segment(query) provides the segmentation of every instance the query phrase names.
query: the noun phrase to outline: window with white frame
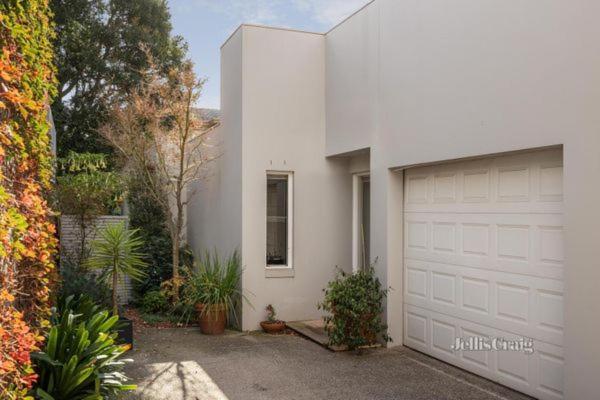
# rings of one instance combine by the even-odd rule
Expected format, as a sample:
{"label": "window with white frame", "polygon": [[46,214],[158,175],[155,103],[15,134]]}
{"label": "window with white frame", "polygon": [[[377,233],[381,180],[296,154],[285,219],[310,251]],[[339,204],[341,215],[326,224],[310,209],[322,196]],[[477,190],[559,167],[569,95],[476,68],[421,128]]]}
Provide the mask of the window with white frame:
{"label": "window with white frame", "polygon": [[283,173],[269,172],[267,175],[267,232],[266,263],[268,267],[292,267],[292,194],[292,181],[293,175],[287,172]]}

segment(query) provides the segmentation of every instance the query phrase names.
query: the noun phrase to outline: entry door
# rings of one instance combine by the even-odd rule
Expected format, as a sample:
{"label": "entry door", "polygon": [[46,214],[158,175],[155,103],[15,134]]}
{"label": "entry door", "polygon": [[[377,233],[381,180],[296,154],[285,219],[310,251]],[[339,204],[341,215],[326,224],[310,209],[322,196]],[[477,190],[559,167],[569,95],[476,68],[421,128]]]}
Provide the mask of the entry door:
{"label": "entry door", "polygon": [[[408,346],[533,396],[545,399],[562,398],[563,382],[563,187],[562,150],[557,149],[408,169],[405,173],[404,225],[404,343]],[[451,347],[458,338],[479,337],[513,339],[524,337],[533,338],[533,351],[531,355],[515,351],[454,351]]]}
{"label": "entry door", "polygon": [[373,261],[370,257],[370,178],[368,174],[362,173],[353,175],[353,266],[353,270],[356,271],[369,267]]}

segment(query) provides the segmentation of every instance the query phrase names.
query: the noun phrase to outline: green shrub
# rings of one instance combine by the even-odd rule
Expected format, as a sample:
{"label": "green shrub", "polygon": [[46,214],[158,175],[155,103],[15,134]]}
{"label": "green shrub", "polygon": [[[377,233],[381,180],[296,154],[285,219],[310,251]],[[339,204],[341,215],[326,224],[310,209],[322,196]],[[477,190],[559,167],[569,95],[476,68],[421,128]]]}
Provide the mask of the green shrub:
{"label": "green shrub", "polygon": [[61,258],[61,268],[60,266],[61,283],[59,295],[60,298],[67,298],[71,296],[75,298],[85,295],[90,297],[92,301],[106,308],[110,307],[111,297],[111,292],[109,287],[103,282],[99,281],[98,277],[93,273],[80,267],[77,263],[68,258]]}
{"label": "green shrub", "polygon": [[380,335],[385,341],[390,341],[386,331],[387,327],[382,323],[381,316],[383,309],[382,303],[387,294],[387,290],[382,289],[379,280],[375,277],[374,269],[371,267],[352,274],[346,274],[343,270],[339,272],[334,280],[328,283],[328,287],[324,290],[325,294],[323,302],[319,304],[319,308],[331,314],[324,318],[328,331],[330,345],[347,346],[350,350],[375,343]]}
{"label": "green shrub", "polygon": [[60,301],[53,319],[53,324],[47,337],[43,351],[32,354],[39,377],[32,394],[44,400],[73,399],[98,400],[115,397],[122,391],[135,389],[135,385],[128,384],[128,379],[121,371],[123,364],[128,361],[120,358],[129,349],[129,345],[118,345],[114,343],[117,336],[115,329],[119,316],[110,316],[109,311],[100,311],[100,307],[94,304],[89,297],[82,296],[75,300],[72,296]]}
{"label": "green shrub", "polygon": [[52,326],[60,324],[62,316],[70,312],[76,315],[78,315],[81,321],[85,321],[91,319],[96,313],[110,309],[109,308],[109,304],[103,305],[99,304],[90,296],[86,294],[81,294],[79,295],[62,297],[58,297],[55,307],[52,308],[52,314],[50,320]]}
{"label": "green shrub", "polygon": [[57,184],[55,193],[58,201],[57,205],[63,214],[76,215],[84,219],[104,214],[120,214],[125,190],[124,184],[121,177],[118,173],[108,170],[107,154],[95,153],[77,153],[71,151],[66,157],[57,159],[58,169]]}
{"label": "green shrub", "polygon": [[143,184],[143,179],[134,176],[127,181],[128,191],[128,202],[130,209],[130,227],[139,229],[144,242],[141,252],[147,255],[146,260],[148,264],[146,276],[141,280],[134,283],[134,289],[138,298],[142,298],[144,293],[154,290],[159,290],[161,283],[172,278],[172,244],[169,232],[165,224],[166,217],[162,208],[155,200],[153,196]]}
{"label": "green shrub", "polygon": [[145,276],[139,281],[135,281],[133,287],[138,298],[142,298],[145,293],[152,291],[159,290],[162,282],[172,278],[172,266],[171,243],[171,239],[161,236],[152,236],[147,234],[142,230],[140,230],[144,243],[141,250],[146,256],[146,261],[148,265]]}
{"label": "green shrub", "polygon": [[155,313],[165,311],[168,309],[169,305],[168,301],[165,295],[160,292],[155,290],[146,293],[143,297],[140,305],[143,311],[147,313]]}

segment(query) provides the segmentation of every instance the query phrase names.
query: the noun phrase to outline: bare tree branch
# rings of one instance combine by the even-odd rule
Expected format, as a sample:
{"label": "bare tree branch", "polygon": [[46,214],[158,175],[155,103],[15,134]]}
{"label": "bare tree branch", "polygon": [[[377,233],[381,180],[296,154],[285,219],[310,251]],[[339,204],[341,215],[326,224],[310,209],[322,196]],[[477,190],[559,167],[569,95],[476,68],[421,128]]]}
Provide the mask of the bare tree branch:
{"label": "bare tree branch", "polygon": [[[194,111],[193,106],[200,96],[204,80],[196,78],[191,63],[187,63],[178,69],[173,70],[165,77],[156,67],[149,56],[151,68],[145,73],[144,83],[134,92],[110,105],[111,117],[108,123],[100,129],[101,134],[123,156],[130,171],[142,180],[153,198],[165,212],[167,225],[173,242],[172,256],[173,260],[173,286],[178,289],[179,281],[179,249],[186,223],[184,210],[196,190],[189,190],[193,183],[203,180],[207,176],[204,172],[209,164],[217,159],[219,155],[208,155],[214,147],[208,144],[208,138],[218,124],[216,121],[201,121]],[[174,301],[177,301],[178,291],[174,290]]]}

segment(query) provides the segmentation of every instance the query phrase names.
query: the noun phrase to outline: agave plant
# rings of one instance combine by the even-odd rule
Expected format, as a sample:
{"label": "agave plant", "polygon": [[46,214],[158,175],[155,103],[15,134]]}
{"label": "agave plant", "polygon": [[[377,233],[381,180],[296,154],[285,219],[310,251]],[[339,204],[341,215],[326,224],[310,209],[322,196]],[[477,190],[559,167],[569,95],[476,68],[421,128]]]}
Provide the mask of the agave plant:
{"label": "agave plant", "polygon": [[108,311],[99,311],[99,307],[85,297],[76,302],[71,295],[61,305],[62,311],[55,313],[52,319],[53,323],[42,352],[32,354],[39,377],[32,395],[43,400],[97,400],[116,397],[121,391],[133,390],[137,387],[128,383],[128,379],[121,371],[123,364],[132,360],[121,359],[122,355],[129,349],[128,345],[115,345],[116,332],[114,327],[118,320],[118,315],[111,316]]}
{"label": "agave plant", "polygon": [[114,315],[118,315],[117,288],[119,282],[126,274],[135,280],[141,280],[145,275],[144,269],[147,265],[143,258],[145,256],[139,251],[143,244],[142,240],[138,234],[138,230],[131,230],[126,228],[124,223],[106,225],[105,229],[100,230],[98,239],[94,240],[91,244],[91,253],[85,264],[89,268],[102,270],[100,277],[103,281],[112,282],[112,306]]}

